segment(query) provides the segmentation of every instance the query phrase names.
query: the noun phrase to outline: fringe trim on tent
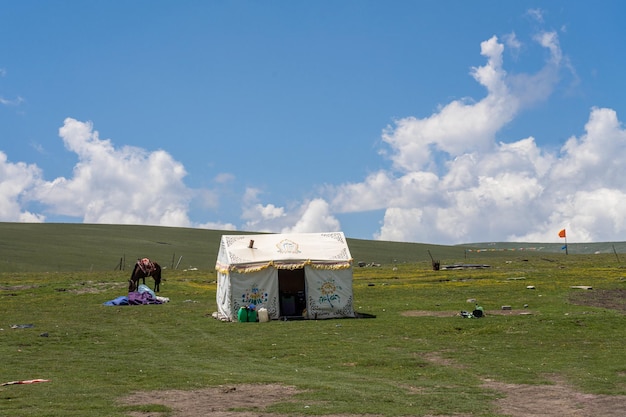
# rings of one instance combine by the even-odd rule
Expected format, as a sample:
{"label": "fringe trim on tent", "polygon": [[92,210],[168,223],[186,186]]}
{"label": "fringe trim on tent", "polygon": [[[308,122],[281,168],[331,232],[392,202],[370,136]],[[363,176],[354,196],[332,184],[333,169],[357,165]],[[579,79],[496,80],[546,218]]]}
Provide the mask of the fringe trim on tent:
{"label": "fringe trim on tent", "polygon": [[218,262],[216,265],[216,271],[225,274],[229,272],[249,273],[256,272],[272,267],[279,269],[284,269],[291,270],[300,269],[306,266],[310,266],[311,268],[325,270],[338,270],[347,269],[352,266],[352,260],[338,263],[337,262],[327,263],[322,263],[310,260],[294,263],[277,262],[271,261],[266,263],[258,264],[236,265],[223,265]]}

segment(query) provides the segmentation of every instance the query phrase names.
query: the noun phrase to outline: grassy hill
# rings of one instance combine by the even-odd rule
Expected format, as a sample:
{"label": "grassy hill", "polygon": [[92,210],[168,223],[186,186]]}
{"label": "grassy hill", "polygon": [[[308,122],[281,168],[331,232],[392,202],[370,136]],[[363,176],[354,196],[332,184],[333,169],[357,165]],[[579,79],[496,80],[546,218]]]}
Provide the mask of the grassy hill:
{"label": "grassy hill", "polygon": [[[0,223],[0,272],[21,272],[100,271],[119,269],[120,263],[125,270],[139,257],[150,257],[166,268],[213,270],[219,247],[220,237],[224,234],[242,234],[246,232],[150,226],[55,223]],[[478,243],[454,246],[352,239],[348,237],[348,243],[355,262],[377,263],[382,264],[431,262],[430,255],[444,264],[459,262],[488,262],[492,259],[505,257],[554,256],[564,255],[561,243],[545,244],[521,243]],[[614,243],[569,244],[569,254],[613,253],[614,248],[617,253],[626,253],[626,242]]]}

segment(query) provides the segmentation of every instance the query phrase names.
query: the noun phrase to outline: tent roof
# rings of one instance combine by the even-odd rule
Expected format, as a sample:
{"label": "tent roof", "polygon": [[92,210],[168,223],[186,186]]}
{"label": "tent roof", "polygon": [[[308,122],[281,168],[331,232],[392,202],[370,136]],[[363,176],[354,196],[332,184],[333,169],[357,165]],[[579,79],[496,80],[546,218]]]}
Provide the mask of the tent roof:
{"label": "tent roof", "polygon": [[250,272],[270,266],[286,269],[291,269],[309,265],[320,268],[338,269],[351,267],[352,259],[344,234],[340,232],[330,232],[328,233],[270,234],[246,235],[222,235],[216,268],[220,271],[236,270],[240,272]]}

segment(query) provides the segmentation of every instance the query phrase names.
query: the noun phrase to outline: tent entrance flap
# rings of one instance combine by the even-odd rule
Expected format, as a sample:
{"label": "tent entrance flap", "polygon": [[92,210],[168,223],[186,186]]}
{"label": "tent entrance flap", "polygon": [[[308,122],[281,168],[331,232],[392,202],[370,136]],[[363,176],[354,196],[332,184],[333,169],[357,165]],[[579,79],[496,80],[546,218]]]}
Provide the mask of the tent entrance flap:
{"label": "tent entrance flap", "polygon": [[278,270],[279,301],[280,301],[280,316],[287,317],[295,317],[302,316],[306,308],[305,273],[303,268],[298,269],[282,269]]}

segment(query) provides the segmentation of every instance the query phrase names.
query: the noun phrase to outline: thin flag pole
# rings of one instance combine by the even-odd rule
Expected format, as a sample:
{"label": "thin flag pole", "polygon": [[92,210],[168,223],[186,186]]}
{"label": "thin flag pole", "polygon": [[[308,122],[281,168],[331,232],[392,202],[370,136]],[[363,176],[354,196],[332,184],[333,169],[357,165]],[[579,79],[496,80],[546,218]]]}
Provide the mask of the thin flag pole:
{"label": "thin flag pole", "polygon": [[568,254],[568,249],[566,233],[566,229],[562,229],[558,234],[560,238],[564,238],[564,242],[565,242],[564,246],[565,250],[567,256]]}

